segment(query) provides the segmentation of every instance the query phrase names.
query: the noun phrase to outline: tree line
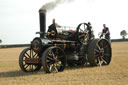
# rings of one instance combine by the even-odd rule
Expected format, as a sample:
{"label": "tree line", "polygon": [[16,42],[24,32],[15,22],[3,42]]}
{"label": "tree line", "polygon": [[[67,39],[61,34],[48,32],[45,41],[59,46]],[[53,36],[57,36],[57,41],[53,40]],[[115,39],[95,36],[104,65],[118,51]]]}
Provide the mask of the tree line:
{"label": "tree line", "polygon": [[[120,36],[122,36],[122,39],[125,39],[128,34],[126,30],[122,30],[120,33]],[[0,43],[2,43],[2,40],[0,38]]]}

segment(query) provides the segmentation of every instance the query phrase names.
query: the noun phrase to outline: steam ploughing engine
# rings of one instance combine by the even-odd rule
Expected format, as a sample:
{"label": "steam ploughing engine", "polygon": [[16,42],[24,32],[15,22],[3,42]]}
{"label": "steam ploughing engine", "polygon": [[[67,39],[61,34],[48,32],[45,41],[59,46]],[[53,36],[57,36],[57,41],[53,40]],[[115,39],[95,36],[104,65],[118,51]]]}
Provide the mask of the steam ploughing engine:
{"label": "steam ploughing engine", "polygon": [[19,57],[19,65],[22,71],[27,72],[32,72],[39,71],[43,65],[43,68],[46,73],[59,72],[63,71],[65,69],[66,65],[70,66],[74,66],[83,65],[86,63],[88,63],[92,66],[99,66],[106,65],[110,64],[112,53],[111,46],[109,42],[105,39],[96,39],[92,36],[93,34],[90,29],[90,26],[86,23],[80,23],[76,29],[77,30],[64,30],[58,31],[56,27],[54,25],[50,27],[49,28],[47,32],[45,32],[46,30],[46,11],[44,10],[39,10],[40,22],[40,32],[38,32],[40,35],[40,37],[37,37],[33,39],[29,48],[24,49],[21,53]]}

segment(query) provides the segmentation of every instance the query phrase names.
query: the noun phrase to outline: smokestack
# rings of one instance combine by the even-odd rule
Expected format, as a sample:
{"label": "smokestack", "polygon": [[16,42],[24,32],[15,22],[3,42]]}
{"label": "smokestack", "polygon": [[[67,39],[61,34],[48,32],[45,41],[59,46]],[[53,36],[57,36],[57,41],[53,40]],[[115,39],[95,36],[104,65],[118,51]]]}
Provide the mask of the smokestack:
{"label": "smokestack", "polygon": [[44,38],[44,34],[46,30],[46,10],[44,9],[40,9],[39,12],[40,25],[40,33],[41,31],[40,36],[42,38]]}

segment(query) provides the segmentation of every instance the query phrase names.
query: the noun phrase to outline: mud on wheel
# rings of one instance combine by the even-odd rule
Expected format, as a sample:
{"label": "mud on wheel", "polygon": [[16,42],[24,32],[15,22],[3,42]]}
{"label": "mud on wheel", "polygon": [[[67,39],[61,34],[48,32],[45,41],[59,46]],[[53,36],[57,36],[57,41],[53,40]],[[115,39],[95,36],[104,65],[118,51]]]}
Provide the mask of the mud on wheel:
{"label": "mud on wheel", "polygon": [[19,65],[22,71],[26,72],[30,72],[39,71],[41,67],[40,59],[38,54],[33,51],[33,50],[29,48],[25,48],[27,49],[24,49],[21,53],[19,57]]}
{"label": "mud on wheel", "polygon": [[58,47],[54,46],[52,47],[50,47],[45,50],[42,56],[42,62],[43,68],[46,73],[59,72],[63,71],[66,65],[66,57],[62,49]]}
{"label": "mud on wheel", "polygon": [[103,65],[107,65],[110,64],[112,53],[111,46],[109,42],[105,39],[99,39],[101,40],[95,39],[94,41],[93,39],[89,45],[88,50],[88,59],[91,66],[98,66],[99,64],[99,66]]}

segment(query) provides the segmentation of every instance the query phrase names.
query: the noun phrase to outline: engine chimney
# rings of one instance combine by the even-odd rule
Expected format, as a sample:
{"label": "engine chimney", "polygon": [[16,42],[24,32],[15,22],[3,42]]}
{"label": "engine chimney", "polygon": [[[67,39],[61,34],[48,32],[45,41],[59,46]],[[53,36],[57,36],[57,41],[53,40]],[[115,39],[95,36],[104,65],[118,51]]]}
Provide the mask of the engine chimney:
{"label": "engine chimney", "polygon": [[39,12],[40,25],[40,37],[43,38],[44,38],[44,34],[46,30],[46,10],[44,9],[40,9]]}

